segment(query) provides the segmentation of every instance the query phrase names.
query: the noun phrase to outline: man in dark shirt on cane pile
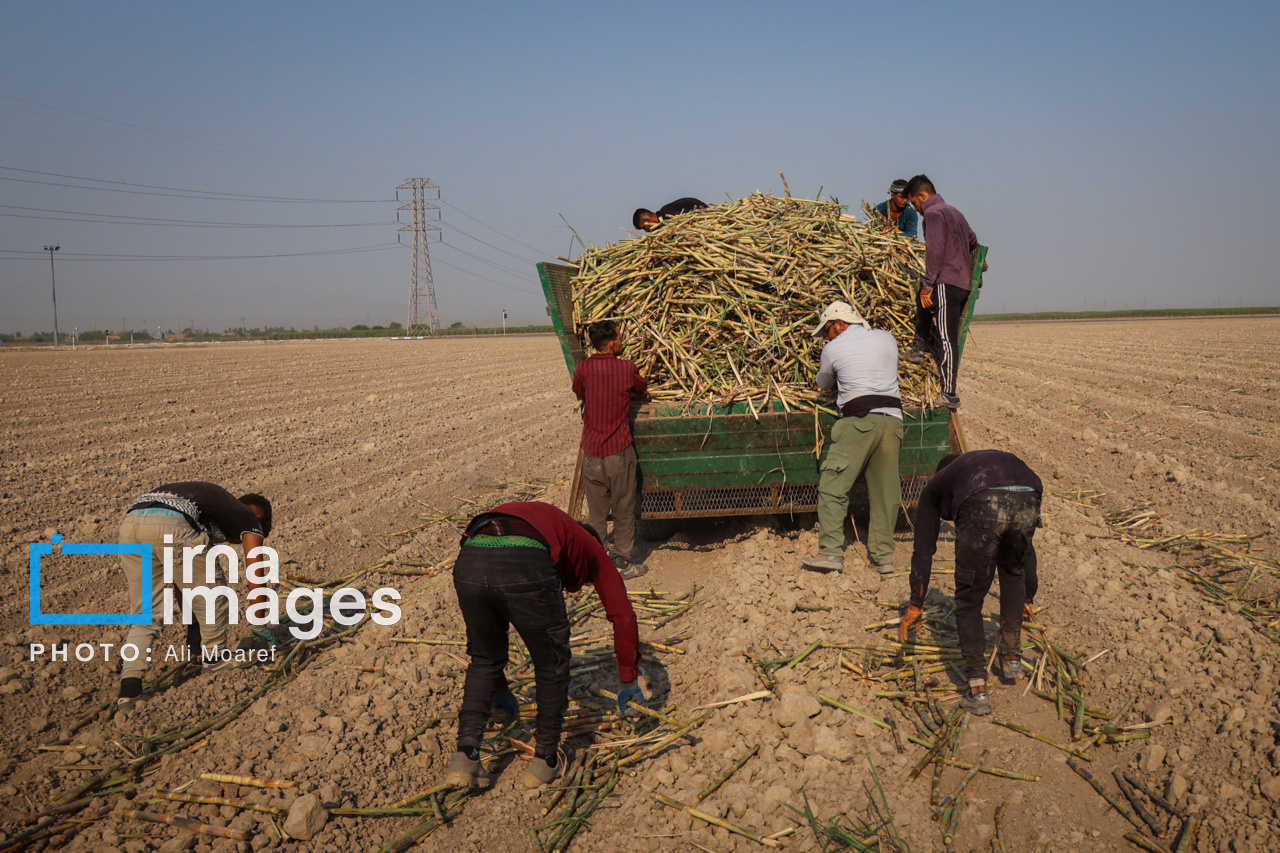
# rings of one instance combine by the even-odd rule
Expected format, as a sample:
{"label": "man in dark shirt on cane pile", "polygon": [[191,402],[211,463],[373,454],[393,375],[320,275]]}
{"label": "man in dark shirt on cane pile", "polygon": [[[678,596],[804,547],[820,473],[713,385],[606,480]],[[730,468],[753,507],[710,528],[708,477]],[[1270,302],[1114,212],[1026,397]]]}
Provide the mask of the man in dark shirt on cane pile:
{"label": "man in dark shirt on cane pile", "polygon": [[656,213],[642,207],[633,212],[633,227],[646,232],[650,232],[663,220],[669,217],[699,209],[704,209],[708,206],[697,198],[685,197],[669,203],[660,208]]}
{"label": "man in dark shirt on cane pile", "polygon": [[614,632],[614,646],[619,675],[618,707],[621,713],[635,712],[628,703],[645,701],[638,683],[639,643],[637,621],[623,581],[593,529],[577,522],[559,508],[540,502],[503,504],[470,520],[452,573],[467,632],[468,665],[458,727],[458,748],[449,767],[446,784],[457,787],[487,788],[491,781],[478,756],[491,708],[503,709],[513,721],[519,708],[502,672],[508,660],[508,626],[515,626],[532,658],[536,683],[536,736],[534,757],[521,782],[532,789],[556,779],[561,770],[558,751],[568,699],[570,660],[570,628],[562,591],[574,592],[590,582],[603,605]]}
{"label": "man in dark shirt on cane pile", "polygon": [[[246,494],[238,499],[222,487],[206,482],[182,482],[161,486],[134,499],[120,527],[119,542],[123,544],[151,544],[151,602],[141,602],[143,565],[139,554],[120,555],[128,586],[131,612],[151,613],[150,623],[130,626],[123,644],[135,646],[137,656],[131,661],[122,658],[121,682],[115,717],[121,722],[133,711],[142,691],[142,678],[147,670],[148,652],[161,631],[164,583],[162,554],[165,547],[173,547],[177,565],[181,567],[183,548],[223,543],[242,545],[247,558],[252,550],[262,545],[272,526],[271,503],[259,494]],[[229,614],[226,598],[217,598],[212,619],[206,608],[192,607],[193,624],[188,627],[187,644],[193,654],[198,647],[205,673],[231,664],[222,652],[227,648]],[[174,572],[173,585],[184,590],[205,585],[205,572],[194,572],[188,584],[180,568]],[[225,571],[218,565],[216,583],[226,585]],[[251,589],[259,586],[250,581]]]}
{"label": "man in dark shirt on cane pile", "polygon": [[918,215],[916,211],[907,200],[904,194],[908,183],[905,179],[895,179],[888,190],[888,199],[873,207],[874,211],[886,219],[889,227],[908,237],[917,238],[918,230]]}
{"label": "man in dark shirt on cane pile", "polygon": [[614,561],[625,580],[641,577],[647,570],[642,563],[633,562],[636,521],[636,482],[637,460],[629,420],[632,395],[643,395],[647,389],[647,381],[630,360],[621,358],[623,340],[616,321],[606,320],[588,325],[587,336],[595,352],[576,366],[572,383],[573,391],[583,403],[582,472],[590,525],[604,537],[608,514],[613,513]]}
{"label": "man in dark shirt on cane pile", "polygon": [[955,410],[960,403],[956,387],[960,325],[971,290],[972,254],[978,247],[978,241],[963,214],[938,195],[930,179],[921,173],[910,180],[905,191],[906,197],[922,216],[925,232],[926,261],[918,301],[915,325],[915,341],[906,358],[914,363],[923,364],[931,326],[935,329],[939,340],[938,360],[941,390],[941,406]]}
{"label": "man in dark shirt on cane pile", "polygon": [[1038,589],[1037,561],[1032,537],[1040,524],[1042,480],[1016,455],[999,450],[983,450],[945,456],[922,492],[917,509],[908,609],[899,626],[899,640],[906,641],[909,627],[922,618],[941,519],[955,521],[955,593],[957,630],[969,689],[959,705],[977,715],[991,714],[992,708],[986,688],[986,646],[981,607],[997,572],[1000,579],[1000,629],[998,641],[1004,680],[1015,683],[1021,672],[1021,629]]}

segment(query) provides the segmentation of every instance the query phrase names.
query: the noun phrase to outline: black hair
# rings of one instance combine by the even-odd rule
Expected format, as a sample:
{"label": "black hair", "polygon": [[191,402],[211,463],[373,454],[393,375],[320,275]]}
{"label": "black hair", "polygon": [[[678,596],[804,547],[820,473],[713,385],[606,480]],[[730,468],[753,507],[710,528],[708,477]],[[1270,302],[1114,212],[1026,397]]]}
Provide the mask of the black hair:
{"label": "black hair", "polygon": [[598,531],[591,525],[585,522],[579,522],[580,526],[594,537],[599,544],[603,547],[604,543],[603,539]]}
{"label": "black hair", "polygon": [[963,454],[957,453],[950,453],[943,456],[938,462],[935,469],[935,474],[941,471],[961,456]]}
{"label": "black hair", "polygon": [[641,229],[641,216],[645,214],[653,215],[653,211],[643,208],[637,208],[633,214],[632,222],[635,229]]}
{"label": "black hair", "polygon": [[925,174],[919,174],[911,178],[903,195],[909,197],[921,191],[927,192],[931,194],[936,194],[936,190],[930,179]]}
{"label": "black hair", "polygon": [[587,336],[592,347],[598,351],[602,351],[608,343],[617,338],[619,334],[618,324],[612,320],[604,320],[589,324],[587,328]]}
{"label": "black hair", "polygon": [[272,527],[272,509],[270,501],[262,495],[255,493],[249,493],[238,498],[241,503],[251,507],[258,507],[262,509],[263,515],[261,519],[261,523],[264,537],[270,534]]}

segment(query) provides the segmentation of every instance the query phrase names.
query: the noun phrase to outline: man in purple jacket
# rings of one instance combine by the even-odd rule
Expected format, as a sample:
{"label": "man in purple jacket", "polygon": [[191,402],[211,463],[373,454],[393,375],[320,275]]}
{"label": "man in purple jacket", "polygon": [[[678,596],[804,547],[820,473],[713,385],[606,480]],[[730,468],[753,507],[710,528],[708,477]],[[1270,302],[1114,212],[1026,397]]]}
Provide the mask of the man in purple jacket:
{"label": "man in purple jacket", "polygon": [[961,212],[944,201],[926,175],[920,174],[908,181],[905,196],[922,215],[925,233],[926,263],[920,291],[915,328],[916,339],[906,359],[918,364],[925,363],[924,350],[931,326],[935,328],[939,339],[939,364],[942,406],[951,410],[959,407],[959,398],[956,393],[957,355],[960,325],[970,293],[972,274],[972,253],[978,248],[978,240]]}

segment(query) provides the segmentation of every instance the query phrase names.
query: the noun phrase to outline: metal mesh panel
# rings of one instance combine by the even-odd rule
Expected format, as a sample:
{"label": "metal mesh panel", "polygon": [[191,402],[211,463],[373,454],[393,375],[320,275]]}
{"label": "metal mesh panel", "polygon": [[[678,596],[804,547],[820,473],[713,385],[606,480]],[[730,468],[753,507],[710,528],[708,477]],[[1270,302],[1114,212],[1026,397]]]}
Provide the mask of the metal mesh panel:
{"label": "metal mesh panel", "polygon": [[[778,486],[764,486],[646,491],[640,494],[640,518],[651,519],[744,515],[808,513],[817,511],[817,483],[807,483]],[[928,478],[910,478],[902,481],[902,497],[904,505],[913,508]],[[865,480],[859,479],[851,493],[851,509],[864,509],[869,505]]]}
{"label": "metal mesh panel", "polygon": [[543,265],[552,299],[564,331],[564,341],[570,352],[575,364],[586,357],[574,323],[572,292],[572,269],[566,266],[548,263]]}

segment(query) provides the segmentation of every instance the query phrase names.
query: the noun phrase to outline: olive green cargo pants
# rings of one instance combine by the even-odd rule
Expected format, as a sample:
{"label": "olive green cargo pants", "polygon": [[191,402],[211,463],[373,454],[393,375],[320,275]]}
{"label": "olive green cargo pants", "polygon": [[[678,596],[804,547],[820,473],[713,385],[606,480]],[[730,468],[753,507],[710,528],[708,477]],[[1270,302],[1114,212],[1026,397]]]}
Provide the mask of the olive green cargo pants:
{"label": "olive green cargo pants", "polygon": [[818,494],[819,550],[822,554],[844,555],[844,522],[848,514],[849,494],[857,478],[865,471],[869,497],[870,513],[867,547],[870,559],[877,564],[891,564],[894,551],[893,534],[901,501],[901,484],[899,472],[899,450],[903,435],[903,420],[890,415],[872,413],[863,418],[843,417],[836,421],[831,434],[831,444],[822,463]]}

